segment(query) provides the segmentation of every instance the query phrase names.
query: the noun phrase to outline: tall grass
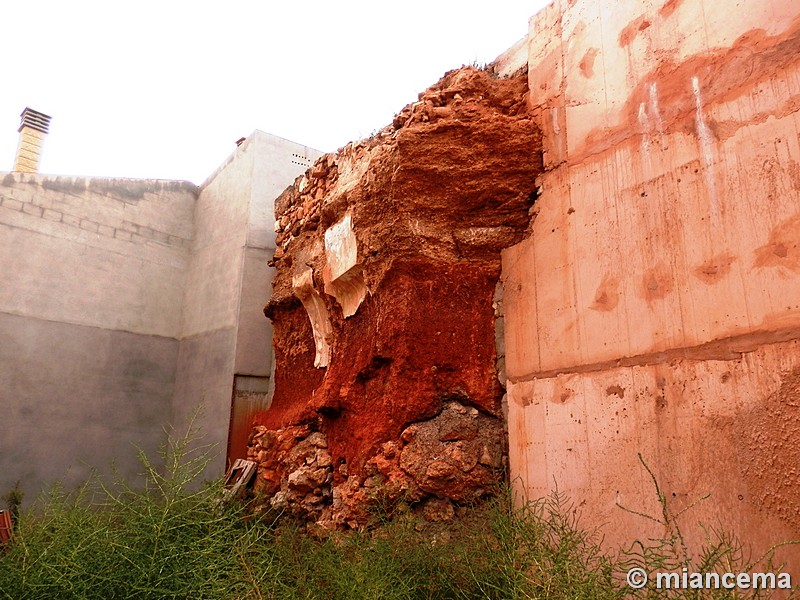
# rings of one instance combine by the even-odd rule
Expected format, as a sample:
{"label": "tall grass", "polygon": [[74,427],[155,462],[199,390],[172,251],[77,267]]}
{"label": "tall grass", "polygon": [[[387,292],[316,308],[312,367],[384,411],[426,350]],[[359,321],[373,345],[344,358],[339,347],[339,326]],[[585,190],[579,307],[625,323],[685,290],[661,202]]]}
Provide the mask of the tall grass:
{"label": "tall grass", "polygon": [[[120,479],[109,485],[96,478],[72,492],[56,488],[20,514],[17,532],[7,553],[0,556],[0,600],[103,599],[345,599],[601,599],[624,598],[630,594],[621,575],[632,562],[650,567],[669,563],[665,557],[675,546],[640,545],[642,552],[614,557],[602,552],[594,536],[580,529],[568,502],[560,493],[513,510],[510,492],[501,490],[494,500],[471,508],[457,524],[424,524],[409,513],[366,531],[313,536],[291,521],[248,510],[245,506],[222,505],[220,484],[197,485],[209,459],[208,448],[194,450],[195,432],[171,440],[162,451],[163,468],[157,468],[147,456],[140,454],[146,482],[143,488],[133,489]],[[636,597],[660,597],[652,590],[642,590]],[[733,556],[718,549],[725,561]]]}
{"label": "tall grass", "polygon": [[237,567],[236,555],[231,552],[238,545],[256,542],[257,532],[244,526],[237,508],[221,510],[217,503],[218,485],[197,489],[197,480],[208,462],[207,448],[190,451],[193,435],[188,435],[172,440],[162,450],[163,469],[158,469],[148,457],[140,453],[145,479],[144,489],[133,489],[119,477],[111,486],[95,477],[75,491],[65,491],[57,487],[20,515],[18,528],[8,553],[0,561],[0,598],[15,599],[104,598],[226,598],[228,573]]}

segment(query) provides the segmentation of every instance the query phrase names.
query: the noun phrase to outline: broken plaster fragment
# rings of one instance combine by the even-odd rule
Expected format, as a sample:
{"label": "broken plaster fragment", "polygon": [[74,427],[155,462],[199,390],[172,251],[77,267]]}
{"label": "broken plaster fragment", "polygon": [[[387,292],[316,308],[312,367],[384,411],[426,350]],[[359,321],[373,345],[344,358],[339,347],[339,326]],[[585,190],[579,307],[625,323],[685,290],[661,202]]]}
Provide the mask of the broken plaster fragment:
{"label": "broken plaster fragment", "polygon": [[323,271],[323,278],[325,286],[325,292],[335,298],[342,308],[345,319],[355,314],[366,296],[367,288],[364,280],[362,267],[358,260],[357,241],[352,226],[352,216],[349,211],[344,217],[325,232],[324,239],[325,243],[326,265]]}
{"label": "broken plaster fragment", "polygon": [[301,301],[311,321],[316,350],[314,366],[319,368],[328,366],[330,358],[330,339],[333,332],[324,301],[313,285],[313,273],[311,268],[307,268],[295,275],[292,280],[292,286],[295,294]]}

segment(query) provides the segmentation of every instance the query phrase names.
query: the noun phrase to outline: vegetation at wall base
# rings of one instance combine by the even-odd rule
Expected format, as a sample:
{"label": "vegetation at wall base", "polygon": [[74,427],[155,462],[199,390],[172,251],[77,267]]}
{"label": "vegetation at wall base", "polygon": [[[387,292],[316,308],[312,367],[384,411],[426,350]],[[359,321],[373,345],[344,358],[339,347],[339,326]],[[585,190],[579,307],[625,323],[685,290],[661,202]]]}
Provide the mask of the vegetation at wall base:
{"label": "vegetation at wall base", "polygon": [[[17,531],[7,552],[0,556],[0,598],[8,600],[220,599],[243,600],[284,599],[502,599],[727,598],[746,597],[733,593],[701,595],[685,592],[644,589],[635,594],[625,585],[624,571],[633,564],[654,569],[665,565],[686,564],[687,557],[677,554],[674,537],[633,546],[617,558],[602,552],[596,536],[579,528],[575,511],[560,493],[513,510],[510,490],[500,490],[493,500],[471,508],[455,523],[423,524],[409,510],[366,531],[310,535],[300,524],[240,505],[222,505],[220,485],[197,486],[209,458],[209,448],[196,448],[196,431],[169,442],[162,455],[166,468],[157,468],[148,457],[141,455],[147,483],[143,489],[133,489],[121,480],[110,486],[95,478],[72,493],[56,488],[19,516]],[[727,570],[739,557],[735,541],[723,538],[694,564],[707,570],[723,565]]]}

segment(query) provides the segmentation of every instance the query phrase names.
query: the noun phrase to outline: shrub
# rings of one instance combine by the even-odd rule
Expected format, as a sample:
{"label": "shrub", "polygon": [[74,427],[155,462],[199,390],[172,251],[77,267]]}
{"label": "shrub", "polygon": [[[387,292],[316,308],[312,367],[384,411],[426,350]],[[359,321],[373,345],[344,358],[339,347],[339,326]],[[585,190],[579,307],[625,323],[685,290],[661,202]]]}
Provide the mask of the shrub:
{"label": "shrub", "polygon": [[[595,535],[580,528],[575,510],[560,492],[514,509],[510,490],[501,488],[492,500],[466,509],[455,524],[423,524],[410,510],[394,520],[378,519],[378,525],[363,531],[312,536],[298,524],[272,514],[248,511],[246,506],[221,504],[221,484],[197,485],[209,461],[211,448],[196,447],[196,432],[190,430],[184,437],[171,436],[161,453],[164,469],[157,468],[148,457],[140,453],[146,484],[139,490],[118,479],[109,485],[95,477],[78,489],[70,492],[56,487],[20,515],[18,528],[9,552],[0,558],[0,598],[11,600],[112,599],[333,599],[337,600],[362,599],[608,599],[628,597],[632,592],[624,585],[624,571],[633,564],[651,570],[692,564],[699,570],[744,563],[738,545],[724,536],[692,560],[684,554],[679,530],[672,528],[664,539],[638,543],[616,558],[603,552]],[[650,588],[635,593],[639,598],[662,597]],[[675,523],[662,496],[665,522]],[[695,597],[683,592],[669,597]]]}

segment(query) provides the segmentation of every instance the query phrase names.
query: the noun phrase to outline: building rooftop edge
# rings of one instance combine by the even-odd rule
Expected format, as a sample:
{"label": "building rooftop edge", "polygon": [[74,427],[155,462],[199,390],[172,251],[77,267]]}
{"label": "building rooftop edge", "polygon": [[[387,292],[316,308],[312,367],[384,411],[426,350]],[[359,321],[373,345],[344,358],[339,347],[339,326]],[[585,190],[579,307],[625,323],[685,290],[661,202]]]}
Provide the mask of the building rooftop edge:
{"label": "building rooftop edge", "polygon": [[255,129],[246,137],[244,142],[234,148],[230,154],[198,187],[201,191],[206,187],[232,162],[236,159],[238,155],[249,147],[256,138],[270,138],[284,142],[291,145],[308,149],[323,154],[323,152],[312,147],[259,129]]}

